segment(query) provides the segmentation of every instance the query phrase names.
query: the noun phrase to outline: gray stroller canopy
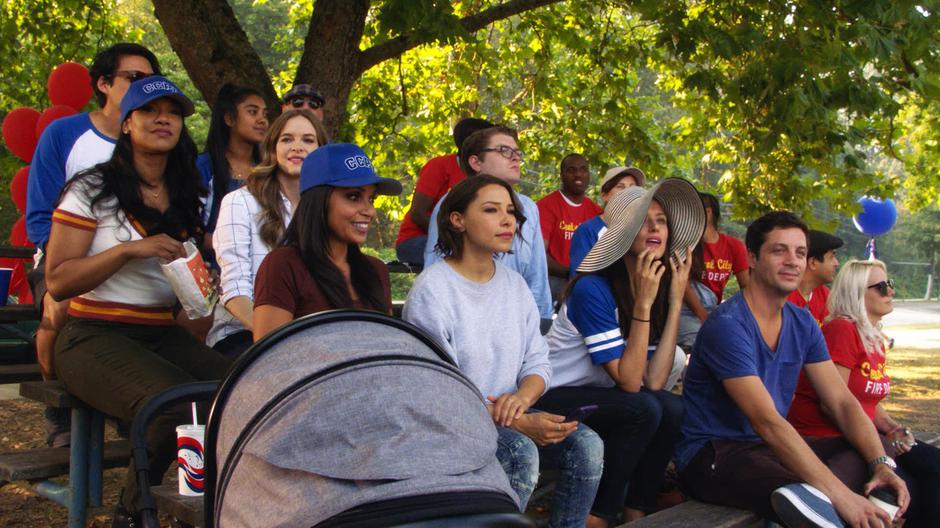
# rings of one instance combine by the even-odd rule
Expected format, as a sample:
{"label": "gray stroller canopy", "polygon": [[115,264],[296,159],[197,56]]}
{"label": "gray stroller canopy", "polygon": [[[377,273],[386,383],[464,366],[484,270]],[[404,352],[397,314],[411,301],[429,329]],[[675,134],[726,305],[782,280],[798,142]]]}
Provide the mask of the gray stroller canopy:
{"label": "gray stroller canopy", "polygon": [[[443,492],[484,491],[503,493],[516,499],[496,458],[496,431],[479,392],[457,369],[441,359],[432,342],[407,329],[407,324],[363,312],[343,311],[314,315],[294,322],[300,329],[293,332],[278,331],[273,339],[261,340],[249,353],[247,366],[224,384],[227,396],[213,412],[218,415],[214,462],[218,469],[213,509],[218,526],[311,526],[359,505],[389,499]],[[320,322],[309,324],[308,318],[320,318]]]}

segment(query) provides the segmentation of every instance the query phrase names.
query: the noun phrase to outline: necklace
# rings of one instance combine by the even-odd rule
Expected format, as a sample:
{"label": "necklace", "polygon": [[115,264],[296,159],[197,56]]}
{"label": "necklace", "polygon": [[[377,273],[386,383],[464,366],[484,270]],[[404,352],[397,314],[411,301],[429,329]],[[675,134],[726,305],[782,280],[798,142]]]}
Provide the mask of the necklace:
{"label": "necklace", "polygon": [[163,182],[158,185],[151,185],[141,180],[141,187],[147,194],[151,195],[154,199],[158,198],[162,194],[163,188]]}

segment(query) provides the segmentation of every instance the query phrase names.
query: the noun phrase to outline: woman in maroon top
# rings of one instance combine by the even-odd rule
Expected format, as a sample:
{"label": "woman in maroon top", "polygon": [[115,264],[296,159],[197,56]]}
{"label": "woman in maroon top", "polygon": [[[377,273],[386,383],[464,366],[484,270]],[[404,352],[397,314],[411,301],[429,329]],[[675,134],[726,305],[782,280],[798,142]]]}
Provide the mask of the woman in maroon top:
{"label": "woman in maroon top", "polygon": [[390,313],[391,301],[388,270],[380,260],[362,254],[359,247],[366,239],[370,225],[375,217],[374,199],[378,195],[399,195],[402,189],[400,182],[377,176],[368,157],[358,146],[350,144],[328,144],[314,151],[304,159],[300,177],[301,198],[280,246],[267,255],[259,268],[255,283],[255,292],[253,337],[255,342],[278,327],[300,316],[331,309],[346,308],[367,309]]}
{"label": "woman in maroon top", "polygon": [[[940,518],[940,450],[930,445],[917,443],[910,430],[893,419],[879,402],[890,392],[890,377],[885,373],[886,358],[883,335],[880,330],[881,319],[893,310],[894,284],[887,276],[885,265],[880,261],[852,261],[844,265],[835,280],[829,299],[829,317],[822,329],[831,357],[843,379],[879,432],[887,454],[896,458],[898,474],[905,480],[911,495],[910,505],[905,515],[905,528],[935,526]],[[805,377],[801,377],[787,418],[803,436],[824,437],[842,435],[819,404],[819,397]]]}

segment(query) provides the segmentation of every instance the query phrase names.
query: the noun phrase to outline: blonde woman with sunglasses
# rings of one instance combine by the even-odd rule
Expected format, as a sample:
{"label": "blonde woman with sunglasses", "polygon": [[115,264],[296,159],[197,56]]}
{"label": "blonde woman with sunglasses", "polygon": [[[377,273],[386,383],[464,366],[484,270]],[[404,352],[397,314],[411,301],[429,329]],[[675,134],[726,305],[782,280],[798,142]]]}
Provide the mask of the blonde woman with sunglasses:
{"label": "blonde woman with sunglasses", "polygon": [[[829,315],[822,329],[831,357],[843,379],[879,432],[887,454],[896,460],[897,472],[907,484],[911,497],[904,527],[909,528],[935,526],[940,518],[940,449],[916,441],[910,430],[891,417],[880,402],[890,393],[891,380],[886,371],[887,358],[881,326],[882,318],[893,310],[894,283],[888,276],[884,263],[878,260],[866,261],[852,260],[844,265],[835,279],[828,303]],[[828,417],[811,385],[801,376],[789,414],[788,419],[803,436],[829,437],[842,435]],[[891,467],[895,462],[890,457],[887,462]]]}

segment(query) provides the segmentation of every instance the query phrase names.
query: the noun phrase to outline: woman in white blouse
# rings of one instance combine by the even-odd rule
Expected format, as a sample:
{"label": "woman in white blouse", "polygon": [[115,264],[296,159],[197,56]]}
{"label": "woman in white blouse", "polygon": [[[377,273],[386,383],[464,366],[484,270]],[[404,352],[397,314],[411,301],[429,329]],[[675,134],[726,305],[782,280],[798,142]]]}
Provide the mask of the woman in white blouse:
{"label": "woman in white blouse", "polygon": [[270,250],[279,243],[299,200],[299,182],[301,165],[306,156],[320,146],[328,142],[326,131],[320,121],[309,111],[291,109],[280,115],[268,130],[262,144],[262,161],[251,172],[244,187],[230,193],[223,198],[213,239],[213,245],[221,272],[221,304],[216,308],[214,321],[207,340],[210,346],[229,357],[237,356],[252,344],[252,322],[254,279],[261,263]]}

